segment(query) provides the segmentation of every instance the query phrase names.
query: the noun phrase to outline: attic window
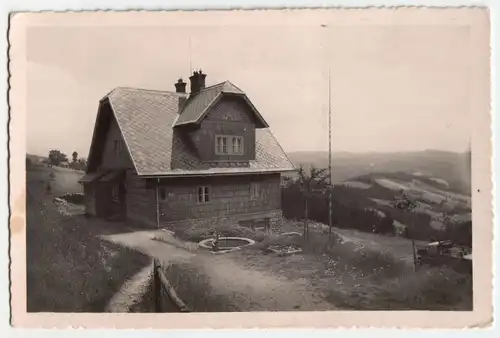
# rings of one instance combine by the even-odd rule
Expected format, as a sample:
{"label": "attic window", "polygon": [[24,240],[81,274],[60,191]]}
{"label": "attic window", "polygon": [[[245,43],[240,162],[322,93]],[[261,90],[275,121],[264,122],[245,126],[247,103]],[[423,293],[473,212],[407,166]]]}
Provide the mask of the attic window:
{"label": "attic window", "polygon": [[243,155],[244,151],[243,150],[243,137],[239,136],[225,136],[220,135],[216,137],[215,151],[216,155]]}
{"label": "attic window", "polygon": [[123,145],[123,141],[121,140],[114,140],[113,149],[113,153],[115,157],[119,157],[122,152],[124,147]]}

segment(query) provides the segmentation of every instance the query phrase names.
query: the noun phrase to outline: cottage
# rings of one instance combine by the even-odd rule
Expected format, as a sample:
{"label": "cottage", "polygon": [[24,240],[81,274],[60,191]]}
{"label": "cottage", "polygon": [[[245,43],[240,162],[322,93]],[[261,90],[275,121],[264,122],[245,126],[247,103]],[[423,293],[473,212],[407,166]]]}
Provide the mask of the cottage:
{"label": "cottage", "polygon": [[175,85],[175,92],[149,90],[118,87],[100,100],[88,161],[87,171],[80,181],[84,188],[86,212],[91,215],[108,218],[115,217],[130,219],[154,227],[168,227],[172,225],[230,222],[255,226],[257,224],[272,230],[279,226],[282,215],[281,207],[280,178],[282,173],[295,170],[293,165],[272,134],[267,123],[243,91],[228,81],[205,88],[206,75],[196,70],[190,78],[191,92],[186,94],[186,84],[181,78]]}

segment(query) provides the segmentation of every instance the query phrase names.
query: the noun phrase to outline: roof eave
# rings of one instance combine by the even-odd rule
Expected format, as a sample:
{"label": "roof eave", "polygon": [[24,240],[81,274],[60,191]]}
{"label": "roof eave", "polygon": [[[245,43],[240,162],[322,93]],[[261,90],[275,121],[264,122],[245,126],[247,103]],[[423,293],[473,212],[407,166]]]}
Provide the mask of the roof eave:
{"label": "roof eave", "polygon": [[143,174],[138,173],[138,176],[142,178],[168,178],[191,177],[195,177],[218,176],[238,176],[242,175],[263,174],[280,173],[291,172],[295,172],[298,170],[295,168],[275,168],[271,169],[265,169],[249,171],[218,172],[200,171],[196,171],[186,172],[180,173],[175,171],[165,172],[159,172],[155,173]]}

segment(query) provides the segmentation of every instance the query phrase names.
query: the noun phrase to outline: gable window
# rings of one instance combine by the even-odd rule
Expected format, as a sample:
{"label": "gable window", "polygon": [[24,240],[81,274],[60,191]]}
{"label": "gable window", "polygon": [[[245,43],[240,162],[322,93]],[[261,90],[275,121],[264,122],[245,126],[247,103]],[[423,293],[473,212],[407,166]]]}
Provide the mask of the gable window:
{"label": "gable window", "polygon": [[112,197],[116,199],[119,197],[119,186],[116,184],[112,186]]}
{"label": "gable window", "polygon": [[252,182],[250,186],[250,196],[251,200],[254,200],[259,198],[260,196],[260,187],[259,183],[253,182]]}
{"label": "gable window", "polygon": [[205,203],[209,202],[210,198],[209,197],[209,187],[207,186],[202,186],[198,187],[198,202],[201,203]]}
{"label": "gable window", "polygon": [[216,136],[216,140],[215,149],[216,155],[243,155],[243,138],[240,136],[232,136],[220,135]]}
{"label": "gable window", "polygon": [[123,141],[121,140],[114,140],[113,149],[114,156],[116,157],[120,156],[120,155],[123,150]]}

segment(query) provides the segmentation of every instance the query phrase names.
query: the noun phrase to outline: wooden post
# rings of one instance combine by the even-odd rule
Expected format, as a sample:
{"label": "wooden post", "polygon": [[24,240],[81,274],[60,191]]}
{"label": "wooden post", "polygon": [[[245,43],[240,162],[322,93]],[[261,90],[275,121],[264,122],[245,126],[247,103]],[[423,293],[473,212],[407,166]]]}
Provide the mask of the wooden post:
{"label": "wooden post", "polygon": [[160,313],[162,312],[161,305],[161,296],[162,298],[161,289],[161,280],[160,280],[158,272],[159,266],[157,259],[155,258],[153,262],[153,290],[155,302],[155,311],[156,313]]}
{"label": "wooden post", "polygon": [[157,227],[159,230],[160,226],[160,221],[159,204],[159,186],[160,180],[158,177],[155,191],[156,207],[156,219]]}
{"label": "wooden post", "polygon": [[417,268],[416,249],[415,251],[415,241],[412,237],[412,244],[413,258],[414,268],[414,272],[416,272]]}
{"label": "wooden post", "polygon": [[328,96],[329,100],[328,105],[329,103],[328,114],[328,126],[329,148],[329,166],[328,164],[329,178],[328,186],[329,190],[329,202],[328,206],[329,210],[328,209],[329,215],[329,233],[328,238],[329,244],[331,244],[332,238],[332,143],[331,138],[332,140],[331,127],[331,81],[330,70],[329,68],[328,79],[328,86],[329,94]]}

